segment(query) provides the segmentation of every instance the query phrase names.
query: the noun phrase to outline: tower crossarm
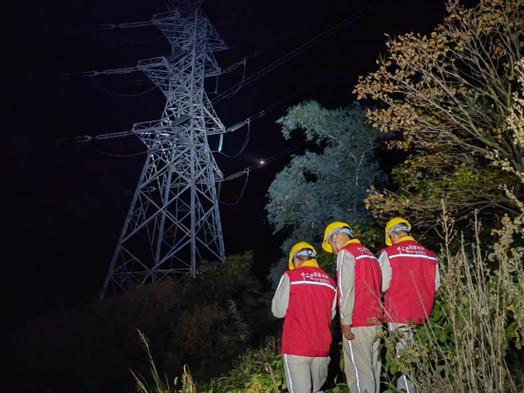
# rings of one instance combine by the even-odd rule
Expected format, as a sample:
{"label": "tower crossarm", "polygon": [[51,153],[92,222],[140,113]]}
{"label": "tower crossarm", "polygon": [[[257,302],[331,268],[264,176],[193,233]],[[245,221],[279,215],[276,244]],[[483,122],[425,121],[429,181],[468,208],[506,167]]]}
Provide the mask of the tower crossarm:
{"label": "tower crossarm", "polygon": [[84,71],[81,75],[83,77],[96,77],[102,75],[121,75],[128,74],[134,72],[140,71],[139,67],[134,66],[130,66],[132,67],[124,67],[108,69],[99,71],[97,70]]}
{"label": "tower crossarm", "polygon": [[155,58],[140,60],[136,66],[123,67],[107,69],[103,70],[91,70],[82,72],[81,76],[86,77],[96,77],[102,75],[122,75],[129,74],[135,72],[144,72],[150,68],[155,68],[160,64],[168,66],[170,64],[164,56]]}
{"label": "tower crossarm", "polygon": [[106,24],[103,24],[99,27],[103,30],[125,29],[127,29],[138,28],[152,26],[155,24],[152,20],[147,20],[149,21],[130,22],[126,22],[115,24],[110,23]]}

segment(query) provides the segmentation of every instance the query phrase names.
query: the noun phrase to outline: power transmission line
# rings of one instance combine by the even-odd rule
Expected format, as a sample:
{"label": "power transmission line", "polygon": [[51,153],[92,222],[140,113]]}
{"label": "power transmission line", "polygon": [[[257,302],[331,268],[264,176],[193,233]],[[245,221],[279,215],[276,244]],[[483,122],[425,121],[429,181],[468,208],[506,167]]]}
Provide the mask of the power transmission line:
{"label": "power transmission line", "polygon": [[251,166],[247,167],[241,171],[236,172],[230,175],[223,179],[222,183],[233,180],[245,175],[245,179],[239,196],[234,202],[226,202],[220,201],[220,203],[226,206],[236,206],[240,202],[244,195],[247,188],[249,176],[252,171],[259,169],[274,161],[284,157],[298,150],[303,147],[306,143],[306,141],[302,141],[295,145],[276,153],[268,158],[264,159],[262,163],[258,163]]}
{"label": "power transmission line", "polygon": [[343,26],[354,22],[369,12],[374,6],[377,1],[375,1],[364,9],[348,17],[297,47],[293,49],[281,57],[264,67],[241,82],[227,90],[212,101],[215,104],[228,97],[228,94],[232,91],[234,91],[246,86],[282,65],[330,36]]}
{"label": "power transmission line", "polygon": [[108,94],[121,97],[136,97],[148,94],[157,89],[157,86],[153,86],[147,89],[140,92],[134,93],[127,93],[117,92],[108,88],[103,86],[100,82],[95,82],[95,85],[100,89]]}

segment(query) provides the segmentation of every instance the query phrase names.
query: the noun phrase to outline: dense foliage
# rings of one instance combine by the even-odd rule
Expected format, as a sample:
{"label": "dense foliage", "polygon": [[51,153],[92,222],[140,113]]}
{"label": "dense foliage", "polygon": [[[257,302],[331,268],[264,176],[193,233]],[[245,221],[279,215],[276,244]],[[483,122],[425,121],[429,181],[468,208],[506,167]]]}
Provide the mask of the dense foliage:
{"label": "dense foliage", "polygon": [[361,78],[355,89],[359,99],[370,99],[382,106],[368,111],[367,115],[373,124],[383,132],[396,136],[390,147],[410,152],[409,157],[393,171],[394,184],[386,190],[376,189],[367,198],[368,207],[383,219],[396,214],[408,217],[418,226],[435,227],[443,199],[450,213],[459,220],[471,217],[476,208],[485,220],[506,212],[519,214],[518,204],[502,190],[505,186],[513,194],[522,197],[523,187],[518,174],[524,172],[524,154],[521,131],[515,130],[514,113],[523,109],[517,98],[522,96],[522,86],[518,83],[519,65],[524,50],[524,8],[520,0],[485,0],[475,7],[467,9],[454,0],[447,3],[448,16],[429,36],[411,33],[388,39],[386,55],[378,60],[379,69]]}
{"label": "dense foliage", "polygon": [[380,185],[384,179],[383,173],[376,158],[376,153],[380,140],[380,133],[368,124],[364,111],[358,104],[339,109],[327,109],[312,100],[290,108],[285,116],[278,120],[285,138],[301,132],[312,148],[303,154],[294,157],[286,168],[279,172],[269,188],[266,208],[268,220],[274,227],[276,232],[283,231],[289,235],[282,248],[286,254],[293,243],[303,240],[310,241],[319,240],[325,225],[332,220],[346,220],[357,228],[369,227],[372,221],[370,215],[366,211],[363,201],[369,187]]}

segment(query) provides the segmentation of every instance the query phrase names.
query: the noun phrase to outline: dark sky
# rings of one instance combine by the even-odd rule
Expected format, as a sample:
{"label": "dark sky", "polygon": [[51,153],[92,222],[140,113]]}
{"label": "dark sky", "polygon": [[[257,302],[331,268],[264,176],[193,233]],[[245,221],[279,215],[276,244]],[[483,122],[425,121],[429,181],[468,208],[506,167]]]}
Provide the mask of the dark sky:
{"label": "dark sky", "polygon": [[[153,28],[129,30],[99,30],[101,24],[149,20],[152,14],[166,10],[161,0],[139,1],[59,0],[48,2],[18,1],[3,5],[2,86],[4,118],[2,151],[3,261],[2,285],[7,311],[15,321],[66,307],[95,297],[105,274],[143,162],[144,156],[118,158],[113,155],[139,152],[144,149],[134,138],[128,138],[87,144],[57,143],[62,138],[130,129],[133,123],[159,118],[163,107],[163,96],[157,91],[135,97],[121,96],[140,93],[153,86],[139,73],[121,77],[79,78],[64,79],[62,74],[137,64],[137,59],[167,55],[169,48],[162,35]],[[442,19],[444,5],[442,1],[416,0],[397,1],[269,0],[209,0],[204,3],[205,12],[231,49],[218,55],[219,64],[224,68],[246,57],[248,76],[348,17],[366,11],[360,18],[339,28],[332,35],[241,90],[233,97],[217,104],[216,109],[224,124],[231,125],[271,105],[271,111],[252,124],[252,136],[245,152],[237,159],[229,160],[217,157],[223,172],[228,175],[291,146],[298,141],[285,142],[275,121],[284,114],[287,107],[307,99],[315,99],[327,107],[345,106],[353,100],[352,89],[358,76],[374,69],[376,57],[384,50],[384,33],[397,34],[410,31],[427,32]],[[263,278],[269,265],[279,258],[279,239],[274,237],[264,215],[265,195],[272,178],[290,159],[286,157],[252,173],[245,196],[237,206],[221,208],[227,254],[248,250],[255,250],[255,272]],[[245,133],[240,131],[225,138],[225,151],[233,155],[242,145]],[[222,201],[234,201],[243,185],[240,180],[223,185]],[[221,90],[238,82],[241,73],[237,70],[220,81]]]}

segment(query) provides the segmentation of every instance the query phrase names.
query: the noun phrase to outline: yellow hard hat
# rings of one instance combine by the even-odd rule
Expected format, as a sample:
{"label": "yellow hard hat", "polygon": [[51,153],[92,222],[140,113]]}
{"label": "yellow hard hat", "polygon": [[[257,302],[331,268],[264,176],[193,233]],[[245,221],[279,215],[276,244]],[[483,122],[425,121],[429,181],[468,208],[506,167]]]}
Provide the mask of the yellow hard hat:
{"label": "yellow hard hat", "polygon": [[326,252],[333,253],[333,250],[331,246],[328,241],[329,237],[336,231],[339,229],[346,228],[349,230],[348,235],[352,237],[353,233],[349,224],[345,222],[337,221],[331,223],[325,228],[324,233],[322,245],[322,247]]}
{"label": "yellow hard hat", "polygon": [[311,257],[311,259],[317,258],[316,257],[317,253],[314,247],[310,244],[306,242],[302,241],[295,244],[291,249],[289,255],[288,264],[289,270],[293,270],[295,268],[293,263],[293,259],[296,254],[303,250],[312,251],[312,253],[308,253],[308,255],[306,255]]}
{"label": "yellow hard hat", "polygon": [[400,225],[404,225],[407,229],[408,233],[411,229],[411,225],[406,219],[399,217],[394,217],[388,221],[385,227],[385,242],[387,246],[391,246],[392,245],[392,241],[390,235],[391,230],[397,226]]}

